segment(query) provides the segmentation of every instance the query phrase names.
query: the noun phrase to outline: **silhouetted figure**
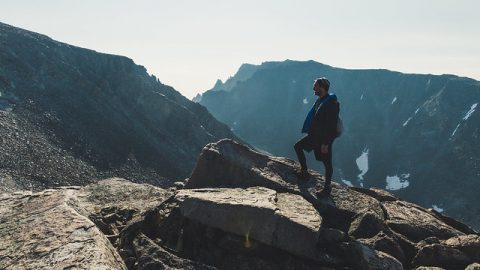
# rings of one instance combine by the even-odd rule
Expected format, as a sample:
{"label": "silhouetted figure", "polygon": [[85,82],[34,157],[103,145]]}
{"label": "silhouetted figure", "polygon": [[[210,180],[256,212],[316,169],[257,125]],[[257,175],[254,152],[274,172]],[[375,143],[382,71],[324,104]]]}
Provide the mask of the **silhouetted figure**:
{"label": "silhouetted figure", "polygon": [[330,193],[331,189],[331,179],[333,174],[332,153],[332,145],[338,133],[337,126],[338,123],[339,105],[337,98],[334,94],[329,94],[330,82],[325,78],[320,78],[315,80],[313,86],[314,94],[318,97],[314,105],[307,115],[301,132],[308,134],[293,145],[301,165],[300,176],[305,179],[309,177],[307,165],[304,150],[308,152],[314,150],[316,160],[322,161],[325,167],[325,175],[326,181],[322,193]]}

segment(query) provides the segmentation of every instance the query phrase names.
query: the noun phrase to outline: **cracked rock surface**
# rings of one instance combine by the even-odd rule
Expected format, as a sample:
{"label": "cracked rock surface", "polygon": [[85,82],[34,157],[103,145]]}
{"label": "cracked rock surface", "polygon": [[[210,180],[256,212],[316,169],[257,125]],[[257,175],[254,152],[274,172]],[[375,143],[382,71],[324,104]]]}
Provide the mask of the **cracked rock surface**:
{"label": "cracked rock surface", "polygon": [[480,239],[478,233],[462,223],[429,209],[425,209],[380,190],[351,188],[334,183],[331,194],[320,195],[315,192],[323,187],[324,177],[312,170],[310,179],[303,181],[294,174],[299,164],[288,159],[268,156],[231,140],[223,140],[205,146],[191,176],[185,184],[177,183],[176,188],[164,189],[146,184],[137,184],[118,178],[107,179],[82,187],[66,187],[35,192],[4,193],[0,197],[0,268],[13,269],[31,267],[41,269],[59,268],[132,269],[307,269],[361,269],[476,269],[480,260]]}
{"label": "cracked rock surface", "polygon": [[0,269],[65,269],[69,268],[94,269],[127,269],[124,262],[106,234],[92,220],[95,215],[101,215],[101,210],[115,207],[125,210],[130,213],[129,219],[133,220],[154,204],[171,195],[171,193],[149,185],[139,185],[120,179],[109,179],[84,187],[68,187],[56,189],[50,189],[39,192],[24,192],[4,193],[0,195]]}
{"label": "cracked rock surface", "polygon": [[204,189],[182,190],[176,195],[182,215],[186,218],[202,223],[202,224],[256,240],[264,244],[272,246],[300,256],[304,256],[313,260],[319,257],[315,249],[321,224],[321,217],[312,205],[300,196],[286,193],[280,194],[273,190],[261,187],[242,189]]}
{"label": "cracked rock surface", "polygon": [[0,248],[0,269],[16,269],[23,268],[38,269],[80,267],[89,267],[99,269],[126,269],[125,265],[122,260],[108,240],[90,219],[81,215],[66,203],[66,194],[73,190],[66,189],[60,191],[48,190],[34,194],[30,193],[17,193],[8,197],[2,195],[0,213],[0,240],[2,244]]}

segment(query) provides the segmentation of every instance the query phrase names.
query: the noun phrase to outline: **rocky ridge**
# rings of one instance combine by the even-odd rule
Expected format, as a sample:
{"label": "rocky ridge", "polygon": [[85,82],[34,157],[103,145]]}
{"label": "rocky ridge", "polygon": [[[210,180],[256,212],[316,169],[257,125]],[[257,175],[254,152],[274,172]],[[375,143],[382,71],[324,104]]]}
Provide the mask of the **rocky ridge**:
{"label": "rocky ridge", "polygon": [[204,145],[222,138],[236,138],[227,126],[219,122],[202,106],[187,99],[171,87],[163,84],[154,76],[149,75],[144,67],[136,64],[127,57],[105,54],[59,42],[43,35],[0,23],[0,190],[40,189],[70,185],[84,185],[101,179],[118,176],[137,182],[144,182],[168,187],[177,179],[183,179],[188,176],[195,164],[195,160]]}
{"label": "rocky ridge", "polygon": [[0,267],[10,269],[36,264],[36,268],[66,267],[89,268],[104,264],[104,269],[388,269],[476,269],[480,260],[480,235],[467,226],[435,211],[402,200],[387,192],[377,189],[352,188],[334,183],[331,195],[318,197],[315,191],[322,188],[324,177],[312,170],[309,181],[300,181],[295,172],[299,165],[290,159],[265,155],[231,140],[222,140],[205,146],[189,179],[168,190],[145,184],[137,184],[121,179],[108,179],[83,187],[67,187],[34,193],[30,192],[3,193],[0,198],[0,242],[9,244],[0,248]]}

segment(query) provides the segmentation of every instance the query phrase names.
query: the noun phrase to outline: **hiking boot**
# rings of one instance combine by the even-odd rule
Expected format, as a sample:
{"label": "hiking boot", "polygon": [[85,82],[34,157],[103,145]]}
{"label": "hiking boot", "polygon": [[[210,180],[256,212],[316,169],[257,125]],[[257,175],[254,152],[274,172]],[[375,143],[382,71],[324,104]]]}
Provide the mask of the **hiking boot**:
{"label": "hiking boot", "polygon": [[309,180],[310,176],[310,174],[309,174],[307,169],[299,169],[301,170],[296,170],[296,174],[300,179],[305,181]]}
{"label": "hiking boot", "polygon": [[326,197],[330,195],[331,193],[331,185],[325,185],[322,190],[316,193],[317,197]]}

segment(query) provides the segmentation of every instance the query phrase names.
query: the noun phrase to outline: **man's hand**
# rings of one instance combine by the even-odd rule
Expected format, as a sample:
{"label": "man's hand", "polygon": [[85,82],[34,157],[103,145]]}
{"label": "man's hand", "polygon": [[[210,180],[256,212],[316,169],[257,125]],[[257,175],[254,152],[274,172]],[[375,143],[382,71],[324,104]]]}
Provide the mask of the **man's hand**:
{"label": "man's hand", "polygon": [[323,154],[327,154],[328,152],[328,145],[322,144],[321,147],[321,153]]}

